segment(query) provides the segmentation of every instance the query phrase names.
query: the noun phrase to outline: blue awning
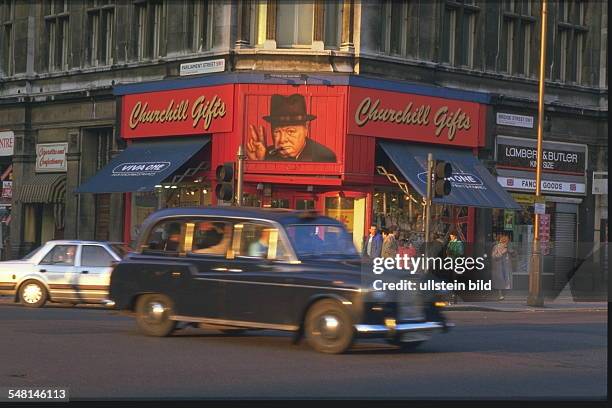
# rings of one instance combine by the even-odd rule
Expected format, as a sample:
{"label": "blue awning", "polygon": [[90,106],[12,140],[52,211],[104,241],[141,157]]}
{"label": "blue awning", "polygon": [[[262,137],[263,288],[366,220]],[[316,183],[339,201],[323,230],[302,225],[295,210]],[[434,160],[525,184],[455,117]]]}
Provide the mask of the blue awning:
{"label": "blue awning", "polygon": [[427,154],[432,153],[434,158],[451,162],[453,173],[450,179],[452,187],[450,195],[440,198],[434,198],[433,203],[488,208],[522,209],[500,185],[484,166],[468,151],[395,142],[379,141],[380,146],[399,170],[403,176],[421,196],[426,197]]}
{"label": "blue awning", "polygon": [[155,186],[170,176],[193,156],[203,148],[210,140],[209,135],[195,138],[183,139],[170,139],[155,141],[140,142],[136,141],[127,148],[96,174],[78,187],[74,192],[78,193],[142,192],[154,190]]}

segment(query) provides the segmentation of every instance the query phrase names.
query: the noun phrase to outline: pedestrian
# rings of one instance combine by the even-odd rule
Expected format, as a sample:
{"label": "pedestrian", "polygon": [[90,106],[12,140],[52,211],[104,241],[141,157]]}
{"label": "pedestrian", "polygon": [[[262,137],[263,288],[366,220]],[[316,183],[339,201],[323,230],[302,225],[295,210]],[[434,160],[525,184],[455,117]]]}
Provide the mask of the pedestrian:
{"label": "pedestrian", "polygon": [[382,234],[383,240],[381,252],[381,256],[384,258],[393,258],[397,255],[398,249],[398,244],[396,239],[394,233],[393,233],[387,229],[383,229]]}
{"label": "pedestrian", "polygon": [[512,288],[512,258],[514,257],[515,253],[509,242],[509,237],[505,234],[500,234],[498,237],[498,241],[495,245],[492,250],[492,289],[497,290],[498,294],[498,300],[503,300],[505,297],[505,292]]}
{"label": "pedestrian", "polygon": [[[464,253],[464,247],[463,242],[459,240],[456,231],[450,231],[449,236],[449,241],[446,247],[446,253],[447,257],[452,258],[458,258],[463,257]],[[457,297],[456,292],[452,291],[449,303],[456,303]],[[450,279],[454,279],[456,276],[453,269],[450,273]]]}
{"label": "pedestrian", "polygon": [[380,234],[378,234],[376,225],[372,225],[369,230],[369,234],[364,238],[362,248],[362,256],[370,258],[376,258],[381,256],[382,244],[382,238]]}

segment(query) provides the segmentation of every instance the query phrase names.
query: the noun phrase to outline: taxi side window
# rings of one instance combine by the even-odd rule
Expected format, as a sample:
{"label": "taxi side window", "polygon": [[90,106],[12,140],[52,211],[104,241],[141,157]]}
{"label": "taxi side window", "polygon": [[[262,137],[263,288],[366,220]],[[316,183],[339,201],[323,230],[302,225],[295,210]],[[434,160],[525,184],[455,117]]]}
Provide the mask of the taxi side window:
{"label": "taxi side window", "polygon": [[75,256],[76,252],[76,245],[56,245],[43,259],[40,264],[49,265],[66,265],[70,266],[74,265]]}
{"label": "taxi side window", "polygon": [[[228,221],[196,220],[187,224],[189,229],[193,228],[193,232],[191,244],[191,253],[196,254],[205,254],[210,255],[225,256],[231,244],[232,230],[232,226]],[[189,252],[189,248],[185,249]]]}
{"label": "taxi side window", "polygon": [[233,250],[235,256],[241,256],[279,260],[285,260],[289,259],[289,254],[280,238],[278,229],[271,225],[251,223],[247,223],[235,224],[235,242]]}
{"label": "taxi side window", "polygon": [[143,249],[146,250],[158,252],[158,251],[165,252],[177,252],[181,251],[184,226],[182,221],[172,220],[174,221],[165,221],[155,226],[151,231]]}

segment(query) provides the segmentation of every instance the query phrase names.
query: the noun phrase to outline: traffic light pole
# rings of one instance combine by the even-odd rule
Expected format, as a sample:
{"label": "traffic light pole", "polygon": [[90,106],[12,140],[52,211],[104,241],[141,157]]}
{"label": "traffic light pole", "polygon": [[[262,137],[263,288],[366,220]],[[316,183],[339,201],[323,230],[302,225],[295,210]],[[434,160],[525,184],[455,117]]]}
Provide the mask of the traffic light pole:
{"label": "traffic light pole", "polygon": [[246,156],[244,153],[244,148],[242,144],[240,144],[238,149],[237,158],[237,175],[236,180],[237,178],[236,196],[237,196],[235,201],[237,206],[242,206],[243,188],[244,163]]}
{"label": "traffic light pole", "polygon": [[425,217],[425,255],[429,257],[430,228],[431,220],[432,191],[433,165],[434,164],[433,157],[433,153],[428,153],[427,162],[427,177],[426,194]]}

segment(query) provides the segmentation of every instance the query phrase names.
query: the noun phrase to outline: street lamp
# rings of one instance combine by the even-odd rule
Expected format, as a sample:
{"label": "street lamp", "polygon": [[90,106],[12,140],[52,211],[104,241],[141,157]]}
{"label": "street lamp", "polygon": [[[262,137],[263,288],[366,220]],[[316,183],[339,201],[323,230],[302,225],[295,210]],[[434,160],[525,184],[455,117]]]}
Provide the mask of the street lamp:
{"label": "street lamp", "polygon": [[[541,19],[540,67],[539,76],[538,120],[537,143],[536,176],[536,190],[535,194],[536,198],[535,202],[539,204],[539,198],[541,193],[542,151],[544,124],[544,96],[545,76],[546,54],[546,34],[547,0],[542,0]],[[544,305],[542,293],[542,267],[541,250],[539,232],[540,214],[534,210],[534,235],[529,275],[529,295],[527,301],[527,305],[541,307]]]}

